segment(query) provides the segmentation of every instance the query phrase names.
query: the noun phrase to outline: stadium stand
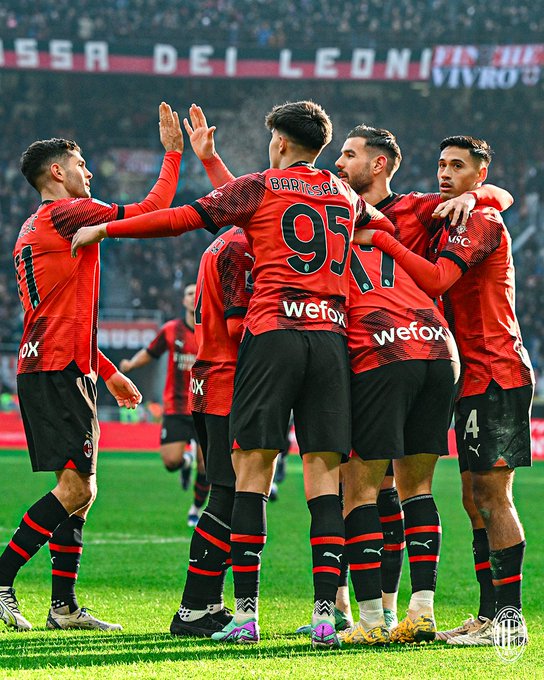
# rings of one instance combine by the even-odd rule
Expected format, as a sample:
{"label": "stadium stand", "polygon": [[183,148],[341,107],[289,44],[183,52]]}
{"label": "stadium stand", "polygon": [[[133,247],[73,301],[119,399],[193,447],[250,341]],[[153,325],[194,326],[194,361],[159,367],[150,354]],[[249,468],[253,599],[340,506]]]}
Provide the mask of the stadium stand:
{"label": "stadium stand", "polygon": [[473,0],[413,0],[409,3],[375,0],[362,0],[356,3],[340,3],[330,0],[278,0],[272,3],[261,0],[187,0],[182,3],[172,0],[96,0],[91,4],[82,0],[46,0],[36,3],[32,0],[7,0],[0,9],[0,37],[33,37],[40,40],[54,38],[115,40],[146,39],[174,40],[190,35],[193,42],[207,42],[218,46],[239,45],[262,47],[281,47],[295,44],[301,47],[330,44],[331,39],[352,46],[375,46],[384,39],[389,42],[401,40],[405,45],[419,43],[423,34],[429,43],[449,42],[452,33],[463,36],[463,42],[479,41],[482,35],[493,35],[493,40],[509,43],[538,41],[544,30],[544,16],[534,11],[535,4],[526,0],[515,3],[478,3]]}

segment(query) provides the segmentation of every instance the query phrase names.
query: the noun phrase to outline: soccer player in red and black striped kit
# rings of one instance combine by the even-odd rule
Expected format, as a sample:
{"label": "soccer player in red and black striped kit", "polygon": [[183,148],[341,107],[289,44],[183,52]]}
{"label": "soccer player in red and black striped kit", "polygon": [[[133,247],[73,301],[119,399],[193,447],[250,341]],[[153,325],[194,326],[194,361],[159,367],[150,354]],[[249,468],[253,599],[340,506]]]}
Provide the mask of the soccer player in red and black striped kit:
{"label": "soccer player in red and black striped kit", "polygon": [[[400,165],[402,155],[394,135],[387,130],[359,124],[349,133],[336,164],[339,170],[339,175],[369,202],[386,214],[395,226],[395,235],[404,245],[421,254],[425,254],[432,234],[440,225],[440,218],[451,214],[453,222],[465,223],[474,204],[490,205],[500,210],[508,209],[513,199],[507,191],[491,185],[486,185],[443,202],[439,193],[423,194],[419,192],[396,194],[391,189],[390,182]],[[386,476],[378,498],[378,506],[385,540],[382,561],[382,597],[388,627],[392,630],[396,618],[397,594],[405,544],[403,526],[404,513],[391,477]],[[417,504],[410,503],[408,523],[413,525],[416,520],[413,516]],[[418,565],[413,563],[414,570],[418,572]],[[433,476],[430,469],[429,485]]]}
{"label": "soccer player in red and black striped kit", "polygon": [[[456,407],[456,436],[463,487],[464,504],[471,517],[479,515],[485,529],[475,531],[474,550],[478,573],[491,571],[493,592],[488,595],[488,615],[480,615],[477,622],[466,621],[458,630],[448,631],[447,640],[449,644],[470,646],[493,645],[492,616],[504,607],[521,608],[522,565],[525,547],[524,533],[513,502],[512,487],[515,467],[531,466],[530,413],[534,380],[529,357],[523,345],[514,307],[514,274],[510,236],[498,212],[491,208],[475,209],[466,223],[454,226],[448,221],[442,222],[434,235],[428,251],[428,261],[409,251],[394,239],[384,238],[377,232],[364,234],[364,242],[380,247],[397,260],[413,277],[420,287],[433,296],[444,295],[444,307],[459,347],[462,363],[462,383]],[[442,198],[447,199],[477,188],[485,181],[491,157],[490,147],[485,141],[467,136],[454,136],[441,141],[437,175]]]}
{"label": "soccer player in red and black striped kit", "polygon": [[240,347],[230,423],[236,484],[231,537],[236,609],[233,621],[211,638],[219,641],[258,642],[258,586],[261,555],[266,539],[266,504],[278,451],[283,445],[292,409],[303,462],[306,495],[312,518],[310,534],[314,567],[314,611],[312,619],[312,646],[331,648],[340,645],[334,629],[334,608],[345,529],[338,494],[340,460],[349,453],[349,373],[345,329],[349,280],[348,257],[353,228],[371,222],[393,229],[388,220],[369,207],[340,180],[313,165],[322,148],[331,140],[332,125],[324,110],[308,100],[275,107],[265,121],[272,133],[269,151],[271,170],[238,178],[191,205],[160,212],[148,221],[134,218],[123,225],[107,224],[82,229],[72,244],[74,255],[80,247],[110,236],[131,237],[170,236],[207,225],[211,230],[233,223],[243,227],[256,260],[252,271],[255,285],[245,322],[245,334]]}
{"label": "soccer player in red and black striped kit", "polygon": [[30,629],[31,625],[20,612],[13,584],[19,569],[49,540],[52,565],[52,601],[46,626],[52,628],[121,629],[120,625],[100,621],[77,604],[75,586],[83,545],[82,533],[86,517],[96,495],[96,466],[99,429],[96,411],[96,381],[99,374],[120,406],[133,408],[142,400],[139,391],[97,348],[97,332],[99,276],[99,247],[93,245],[76,261],[70,255],[72,236],[82,224],[95,223],[141,214],[169,206],[176,192],[183,139],[177,116],[164,102],[160,108],[160,137],[166,152],[159,179],[147,197],[140,203],[123,206],[104,203],[91,198],[90,183],[92,176],[75,141],[53,139],[34,142],[23,154],[20,167],[27,180],[41,195],[42,203],[22,227],[14,248],[14,258],[20,296],[24,311],[24,328],[19,353],[17,384],[20,404],[33,471],[55,471],[57,479],[55,488],[29,508],[10,542],[0,557],[0,616],[6,624],[19,630]]}
{"label": "soccer player in red and black striped kit", "polygon": [[232,618],[225,609],[223,603],[223,588],[225,573],[231,562],[231,521],[235,492],[235,477],[232,465],[229,432],[229,417],[231,409],[237,356],[243,329],[243,319],[246,313],[252,289],[251,271],[253,260],[244,230],[233,227],[216,239],[203,254],[197,278],[197,300],[195,312],[195,329],[198,346],[197,358],[193,367],[191,385],[191,402],[194,421],[204,452],[207,478],[211,483],[210,498],[192,537],[186,581],[180,606],[171,623],[170,630],[173,635],[208,637],[222,629]]}
{"label": "soccer player in red and black striped kit", "polygon": [[[165,468],[172,473],[181,469],[181,482],[184,489],[188,488],[194,458],[187,448],[191,441],[197,441],[195,429],[189,403],[191,369],[196,357],[197,347],[194,329],[195,283],[185,285],[182,303],[184,311],[183,317],[167,321],[161,328],[148,347],[140,349],[131,359],[125,359],[120,362],[120,369],[125,373],[146,365],[168,352],[167,372],[163,393],[163,415],[162,419],[160,455]],[[198,444],[197,449],[197,473],[194,485],[194,499],[188,513],[188,526],[195,526],[209,491],[201,449]]]}

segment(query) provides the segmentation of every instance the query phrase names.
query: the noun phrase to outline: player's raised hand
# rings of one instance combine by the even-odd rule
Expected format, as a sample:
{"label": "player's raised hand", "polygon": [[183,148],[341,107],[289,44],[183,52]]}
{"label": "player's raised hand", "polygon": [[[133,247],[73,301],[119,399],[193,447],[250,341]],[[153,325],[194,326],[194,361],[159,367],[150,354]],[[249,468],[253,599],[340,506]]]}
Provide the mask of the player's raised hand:
{"label": "player's raised hand", "polygon": [[372,237],[376,232],[378,230],[372,229],[363,228],[355,230],[353,239],[353,243],[357,245],[370,246],[372,245]]}
{"label": "player's raised hand", "polygon": [[166,102],[161,102],[159,109],[159,121],[160,139],[165,151],[177,151],[183,154],[184,146],[183,136],[178,115]]}
{"label": "player's raised hand", "polygon": [[202,110],[202,108],[193,103],[189,110],[190,124],[186,117],[183,122],[190,140],[191,145],[195,153],[200,160],[205,160],[213,157],[215,151],[214,138],[215,126],[209,127],[205,116]]}
{"label": "player's raised hand", "polygon": [[116,400],[119,407],[124,407],[130,409],[135,409],[142,400],[142,396],[135,384],[127,377],[117,370],[106,382],[107,388]]}
{"label": "player's raised hand", "polygon": [[476,198],[471,193],[465,193],[451,199],[444,201],[437,205],[432,215],[433,218],[439,218],[444,219],[450,216],[451,225],[454,226],[460,225],[465,226],[472,211],[476,204]]}
{"label": "player's raised hand", "polygon": [[107,224],[99,224],[99,225],[84,227],[80,228],[74,235],[72,239],[71,250],[72,257],[76,257],[79,249],[84,246],[100,242],[107,237],[107,232],[106,230]]}

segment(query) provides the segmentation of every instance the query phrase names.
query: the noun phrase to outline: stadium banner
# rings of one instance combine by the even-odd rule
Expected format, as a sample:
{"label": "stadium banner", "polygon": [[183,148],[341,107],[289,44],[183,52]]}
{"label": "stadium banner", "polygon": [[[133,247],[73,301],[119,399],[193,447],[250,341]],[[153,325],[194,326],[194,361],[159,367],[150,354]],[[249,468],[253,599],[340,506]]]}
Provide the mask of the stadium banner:
{"label": "stadium banner", "polygon": [[434,48],[432,57],[431,80],[434,86],[453,89],[465,88],[488,89],[510,89],[518,85],[533,86],[540,82],[542,66],[544,66],[544,44],[529,44],[525,45],[441,45]]}
{"label": "stadium banner", "polygon": [[81,42],[62,39],[39,41],[33,38],[16,38],[8,40],[0,40],[0,69],[43,70],[48,71],[105,74],[134,74],[185,77],[284,79],[312,79],[390,81],[428,81],[430,76],[432,48],[416,50],[404,47],[374,49],[370,47],[347,49],[335,46],[311,50],[225,47],[217,48],[208,44],[188,45],[140,42],[135,53],[134,46],[97,40]]}
{"label": "stadium banner", "polygon": [[99,324],[98,333],[98,345],[101,350],[138,350],[148,345],[155,337],[159,329],[159,325],[155,321],[149,320],[133,320],[129,321],[119,320],[101,320]]}

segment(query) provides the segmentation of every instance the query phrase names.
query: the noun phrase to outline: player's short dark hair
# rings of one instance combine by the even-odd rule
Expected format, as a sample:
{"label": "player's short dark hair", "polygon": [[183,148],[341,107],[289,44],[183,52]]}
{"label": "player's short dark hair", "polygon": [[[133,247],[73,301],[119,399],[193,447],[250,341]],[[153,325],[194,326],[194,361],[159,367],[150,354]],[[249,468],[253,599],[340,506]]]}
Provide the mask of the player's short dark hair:
{"label": "player's short dark hair", "polygon": [[351,138],[360,137],[366,139],[366,147],[373,147],[379,149],[387,158],[387,168],[389,175],[398,169],[402,159],[401,151],[394,134],[386,129],[372,127],[364,124],[360,124],[354,128],[348,133],[347,138]]}
{"label": "player's short dark hair", "polygon": [[39,178],[46,170],[50,164],[61,159],[72,151],[80,151],[80,147],[74,141],[60,138],[53,138],[46,140],[39,140],[32,143],[23,153],[20,160],[20,167],[22,173],[30,184],[39,191],[38,182]]}
{"label": "player's short dark hair", "polygon": [[442,151],[446,148],[451,146],[468,149],[472,158],[480,163],[487,165],[491,163],[493,152],[489,144],[484,140],[464,135],[457,135],[444,138],[440,144],[440,151]]}
{"label": "player's short dark hair", "polygon": [[184,286],[183,290],[184,294],[185,294],[188,287],[191,286],[196,286],[196,282],[195,281],[191,281],[187,283]]}
{"label": "player's short dark hair", "polygon": [[311,151],[319,151],[332,140],[332,122],[324,109],[313,101],[307,100],[306,101],[290,102],[276,106],[266,115],[265,124],[270,131],[276,130],[286,136],[293,142]]}

